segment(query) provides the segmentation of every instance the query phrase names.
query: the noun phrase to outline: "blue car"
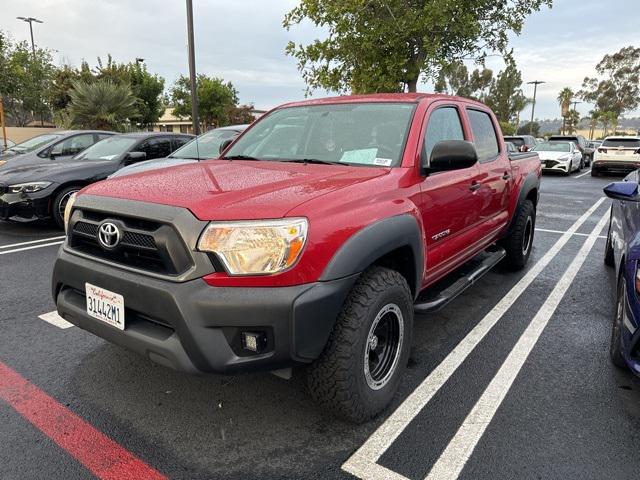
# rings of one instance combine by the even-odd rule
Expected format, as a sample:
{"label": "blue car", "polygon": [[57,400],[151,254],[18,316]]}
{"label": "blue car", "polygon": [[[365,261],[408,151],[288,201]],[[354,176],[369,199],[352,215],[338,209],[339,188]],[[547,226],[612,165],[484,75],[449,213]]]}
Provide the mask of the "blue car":
{"label": "blue car", "polygon": [[617,296],[611,336],[610,353],[612,362],[617,366],[630,369],[640,377],[640,210],[639,171],[637,170],[625,177],[624,181],[611,183],[604,190],[605,194],[613,200],[605,250],[604,264],[615,268],[617,281]]}

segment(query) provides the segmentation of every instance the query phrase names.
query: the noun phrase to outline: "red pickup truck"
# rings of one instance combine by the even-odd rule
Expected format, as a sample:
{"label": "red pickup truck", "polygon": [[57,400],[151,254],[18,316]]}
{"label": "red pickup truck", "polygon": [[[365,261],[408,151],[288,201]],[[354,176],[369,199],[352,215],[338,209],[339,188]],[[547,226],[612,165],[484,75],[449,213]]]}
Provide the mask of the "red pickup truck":
{"label": "red pickup truck", "polygon": [[59,314],[71,323],[167,366],[186,371],[232,373],[263,368],[286,376],[294,366],[306,366],[311,396],[340,416],[358,422],[371,418],[388,406],[397,388],[410,353],[414,313],[435,312],[500,261],[517,270],[525,266],[532,248],[541,169],[536,153],[508,154],[495,115],[481,103],[457,97],[423,94],[381,94],[320,99],[283,105],[265,115],[222,152],[218,159],[111,179],[86,187],[68,204],[65,215],[67,236],[55,264],[52,289]]}

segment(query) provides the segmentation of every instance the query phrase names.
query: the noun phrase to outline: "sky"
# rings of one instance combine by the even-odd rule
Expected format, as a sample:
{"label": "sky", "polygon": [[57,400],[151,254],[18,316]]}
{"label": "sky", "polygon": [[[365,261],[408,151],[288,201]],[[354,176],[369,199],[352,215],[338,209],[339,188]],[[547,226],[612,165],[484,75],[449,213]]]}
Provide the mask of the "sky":
{"label": "sky", "polygon": [[[169,87],[180,74],[188,74],[185,2],[180,0],[23,0],[5,3],[0,10],[0,29],[11,34],[15,40],[29,40],[29,26],[15,17],[35,17],[44,24],[33,24],[36,45],[54,50],[55,63],[69,63],[76,66],[84,59],[93,67],[98,56],[105,58],[109,52],[118,62],[128,62],[138,57],[144,58],[148,69],[164,77]],[[324,33],[308,23],[287,31],[281,27],[283,16],[298,2],[294,0],[193,0],[197,72],[230,80],[239,91],[241,103],[253,103],[256,108],[267,109],[284,102],[304,98],[305,86],[293,60],[284,53],[286,42],[307,43]],[[640,46],[640,12],[637,0],[555,0],[552,9],[545,8],[529,17],[520,36],[511,35],[511,44],[524,81],[543,80],[548,82],[538,87],[535,118],[548,119],[560,117],[557,94],[565,85],[578,91],[585,76],[595,76],[595,66],[603,56],[628,45]],[[501,58],[491,57],[486,64],[496,72],[503,67]],[[582,104],[576,107],[585,116],[593,106]],[[419,91],[432,91],[431,84],[420,84]],[[532,96],[532,86],[524,85],[525,95]],[[531,110],[527,107],[520,118],[530,118]],[[325,96],[327,92],[317,91],[313,96]]]}

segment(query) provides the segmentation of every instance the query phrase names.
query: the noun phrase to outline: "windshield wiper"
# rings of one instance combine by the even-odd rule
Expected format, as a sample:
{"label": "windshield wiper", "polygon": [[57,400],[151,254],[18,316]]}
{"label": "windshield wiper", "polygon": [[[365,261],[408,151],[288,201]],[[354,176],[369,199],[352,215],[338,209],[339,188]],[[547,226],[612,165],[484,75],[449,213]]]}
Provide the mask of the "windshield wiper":
{"label": "windshield wiper", "polygon": [[338,165],[345,165],[344,163],[318,159],[314,158],[304,158],[302,159],[284,159],[278,160],[283,162],[302,163],[306,164],[311,163],[315,164]]}
{"label": "windshield wiper", "polygon": [[260,159],[251,156],[243,155],[233,155],[229,156],[221,157],[222,160],[248,160],[259,161]]}

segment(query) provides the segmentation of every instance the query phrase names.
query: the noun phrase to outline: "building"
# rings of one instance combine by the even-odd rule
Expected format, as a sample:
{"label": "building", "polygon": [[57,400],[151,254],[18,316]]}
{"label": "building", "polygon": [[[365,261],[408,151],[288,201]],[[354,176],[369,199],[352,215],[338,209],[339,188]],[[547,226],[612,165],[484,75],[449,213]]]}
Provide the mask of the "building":
{"label": "building", "polygon": [[[149,131],[172,132],[189,133],[193,133],[192,123],[189,118],[180,118],[173,115],[173,107],[166,107],[164,114],[160,118],[158,122],[149,127]],[[251,109],[251,112],[255,119],[256,119],[266,113],[266,110]]]}

